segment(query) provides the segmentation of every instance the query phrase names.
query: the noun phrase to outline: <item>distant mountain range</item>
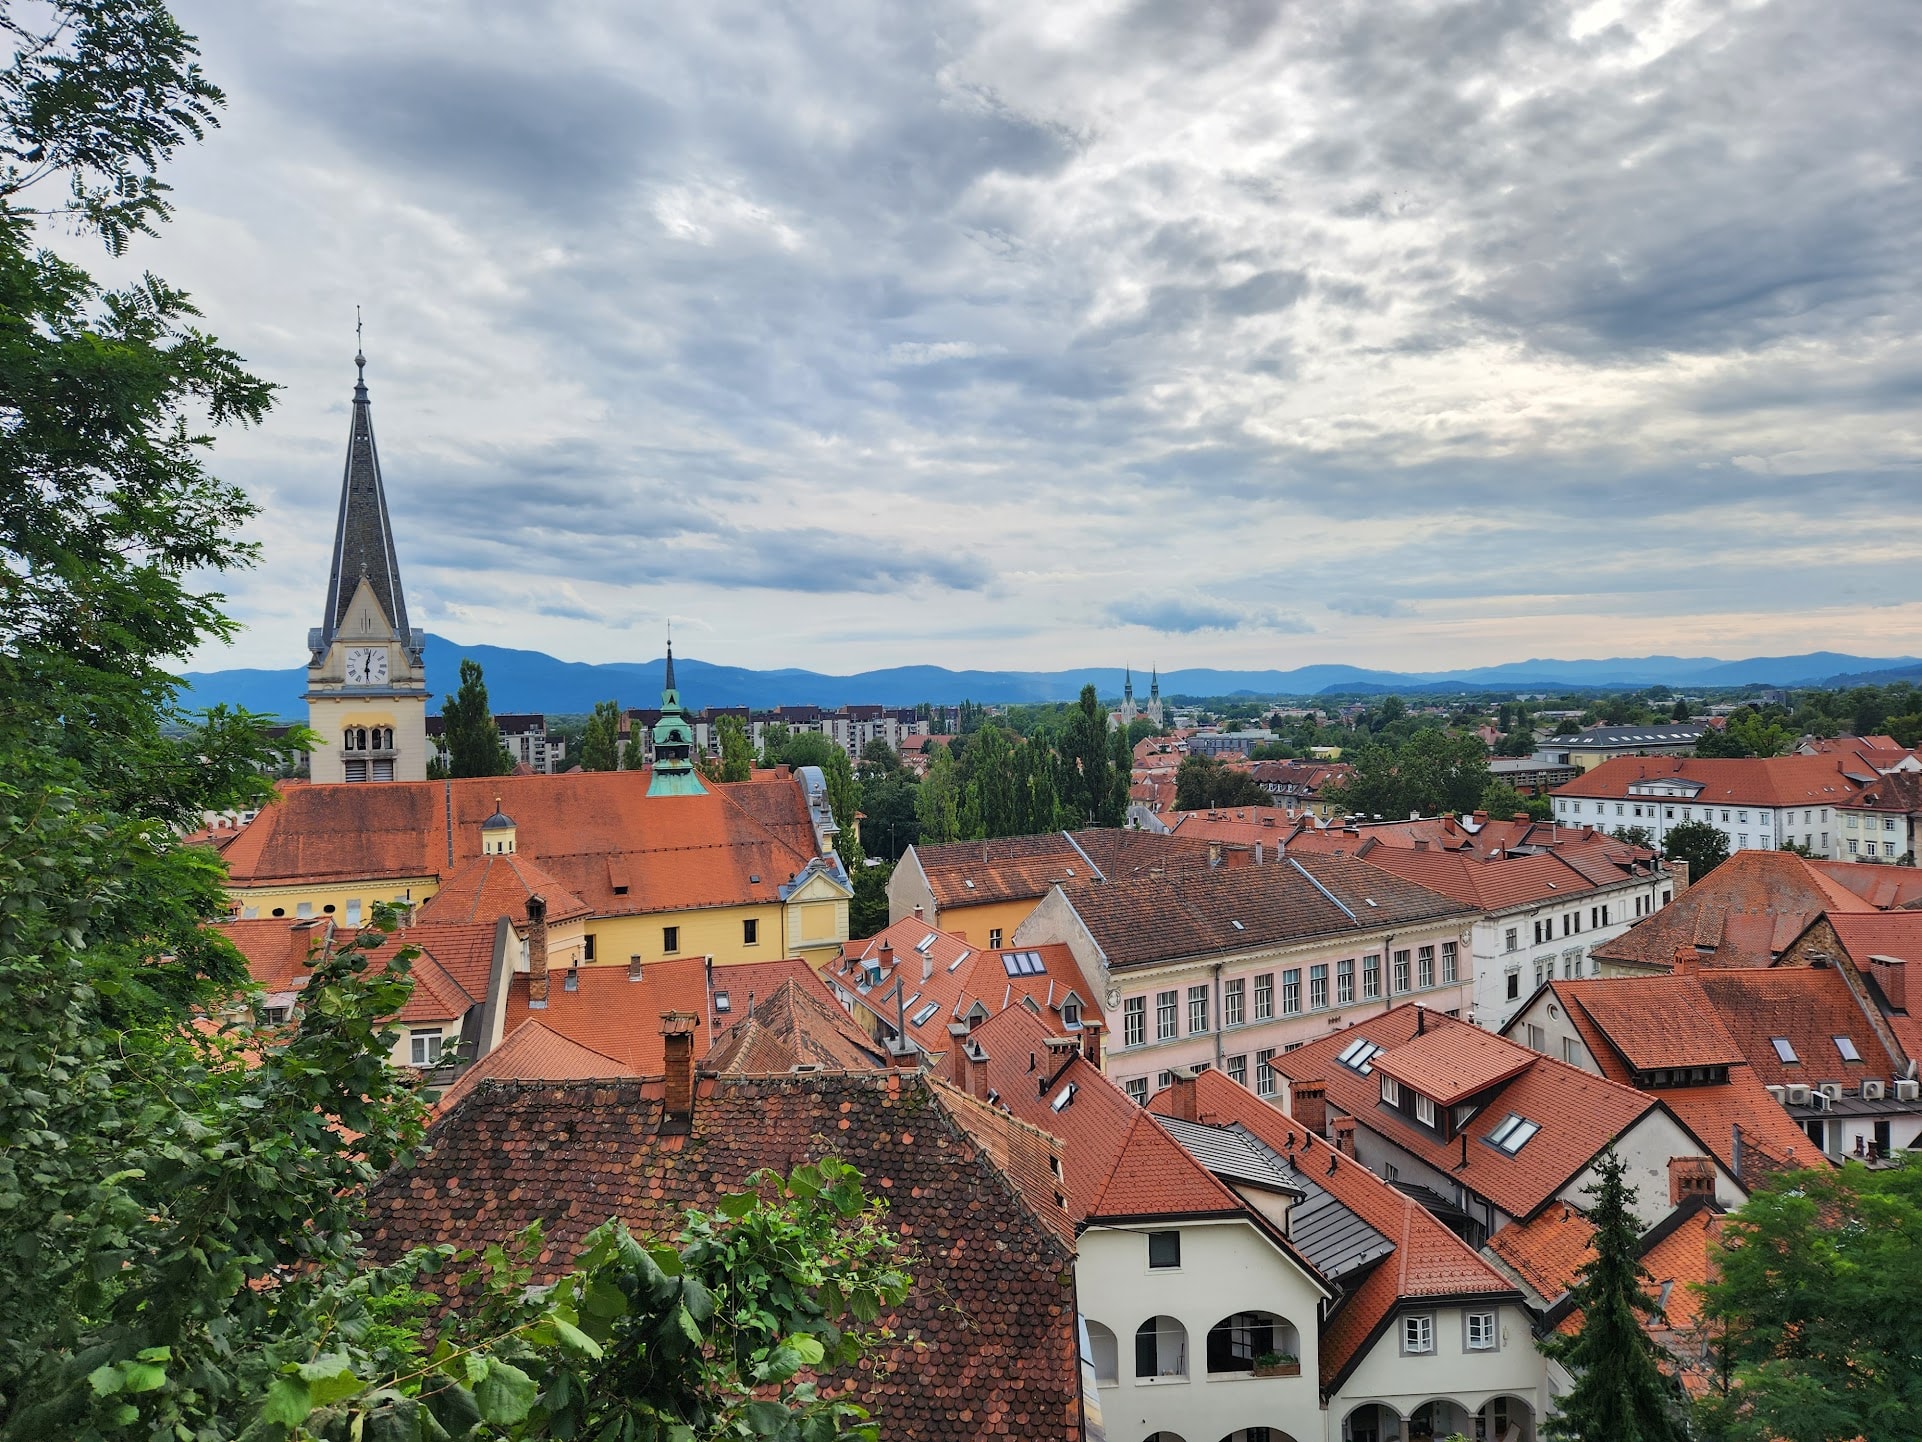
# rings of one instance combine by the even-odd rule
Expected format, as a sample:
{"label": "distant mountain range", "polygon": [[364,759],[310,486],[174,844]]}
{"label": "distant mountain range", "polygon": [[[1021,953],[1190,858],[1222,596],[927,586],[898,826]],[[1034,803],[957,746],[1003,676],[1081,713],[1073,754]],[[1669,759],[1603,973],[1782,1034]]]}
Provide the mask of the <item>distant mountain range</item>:
{"label": "distant mountain range", "polygon": [[[1245,695],[1265,697],[1637,688],[1657,684],[1683,688],[1876,684],[1922,678],[1922,660],[1821,653],[1731,661],[1660,656],[1574,661],[1542,659],[1448,672],[1404,673],[1325,664],[1282,670],[1181,669],[1161,676],[1164,697]],[[1104,697],[1119,696],[1124,681],[1121,668],[1091,668],[1055,672],[953,671],[933,666],[896,667],[837,677],[794,668],[760,671],[677,657],[677,682],[689,707],[872,704],[903,706],[924,702],[1028,703],[1070,700],[1090,681]],[[461,658],[475,659],[484,669],[491,702],[496,712],[586,713],[598,700],[616,699],[626,706],[652,706],[661,689],[664,662],[568,663],[538,652],[460,643],[430,633],[425,664],[439,695],[455,689]],[[188,705],[230,704],[289,718],[304,717],[305,668],[243,669],[186,673]],[[1137,698],[1146,701],[1148,676],[1136,672]]]}

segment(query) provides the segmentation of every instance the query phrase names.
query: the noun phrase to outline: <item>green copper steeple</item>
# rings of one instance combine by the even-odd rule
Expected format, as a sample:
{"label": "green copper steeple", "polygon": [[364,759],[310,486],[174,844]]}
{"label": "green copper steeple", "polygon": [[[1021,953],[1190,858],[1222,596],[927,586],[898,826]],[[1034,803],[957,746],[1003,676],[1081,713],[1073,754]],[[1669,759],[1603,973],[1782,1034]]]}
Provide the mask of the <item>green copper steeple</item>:
{"label": "green copper steeple", "polygon": [[662,714],[652,731],[654,759],[647,796],[702,795],[707,793],[693,762],[693,732],[678,693],[670,638],[668,643],[662,697]]}

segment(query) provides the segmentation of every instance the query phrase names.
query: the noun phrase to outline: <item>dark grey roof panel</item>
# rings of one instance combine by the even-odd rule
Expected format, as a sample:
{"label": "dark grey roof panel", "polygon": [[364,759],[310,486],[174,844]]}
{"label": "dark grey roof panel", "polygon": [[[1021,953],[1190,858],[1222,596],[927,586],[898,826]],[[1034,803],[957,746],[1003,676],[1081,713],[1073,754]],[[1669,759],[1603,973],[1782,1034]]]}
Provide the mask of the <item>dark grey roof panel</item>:
{"label": "dark grey roof panel", "polygon": [[[322,648],[331,643],[351,603],[362,573],[366,574],[387,617],[403,644],[412,643],[372,426],[368,393],[362,370],[355,387],[348,449],[331,567],[327,603],[319,640]],[[357,366],[364,366],[364,357],[356,355]]]}

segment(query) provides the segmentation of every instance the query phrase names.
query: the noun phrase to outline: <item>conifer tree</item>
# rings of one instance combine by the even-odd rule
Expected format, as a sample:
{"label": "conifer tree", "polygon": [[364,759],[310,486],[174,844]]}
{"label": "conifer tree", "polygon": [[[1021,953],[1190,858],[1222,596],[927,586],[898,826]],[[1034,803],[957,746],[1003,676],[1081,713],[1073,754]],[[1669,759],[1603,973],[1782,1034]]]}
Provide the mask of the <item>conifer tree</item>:
{"label": "conifer tree", "polygon": [[726,782],[747,781],[751,776],[754,758],[754,751],[745,725],[738,716],[724,715],[716,722],[720,753],[719,780]]}
{"label": "conifer tree", "polygon": [[464,657],[460,664],[461,681],[457,694],[443,699],[442,714],[449,775],[456,778],[506,775],[514,769],[512,759],[502,742],[491,709],[480,663]]}
{"label": "conifer tree", "polygon": [[1574,1388],[1560,1400],[1560,1414],[1546,1424],[1549,1435],[1584,1442],[1686,1442],[1688,1433],[1677,1387],[1659,1368],[1660,1352],[1641,1320],[1659,1310],[1657,1300],[1644,1289],[1649,1279],[1639,1260],[1639,1229],[1633,1209],[1636,1190],[1624,1181],[1625,1165],[1611,1149],[1596,1165],[1596,1180],[1584,1191],[1594,1200],[1588,1218],[1594,1227],[1592,1259],[1582,1268],[1571,1294],[1583,1322],[1574,1335],[1552,1337],[1540,1343],[1543,1352],[1564,1364],[1576,1378]]}

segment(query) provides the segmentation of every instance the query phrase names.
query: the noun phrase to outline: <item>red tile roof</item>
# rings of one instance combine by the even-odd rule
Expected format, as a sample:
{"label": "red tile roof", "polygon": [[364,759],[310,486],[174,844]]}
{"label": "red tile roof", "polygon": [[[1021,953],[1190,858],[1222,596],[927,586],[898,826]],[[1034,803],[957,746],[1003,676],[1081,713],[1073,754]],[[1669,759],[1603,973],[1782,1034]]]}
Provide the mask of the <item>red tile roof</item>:
{"label": "red tile roof", "polygon": [[[1527,1058],[1528,1066],[1499,1085],[1471,1121],[1462,1140],[1444,1141],[1380,1104],[1380,1081],[1373,1075],[1360,1075],[1336,1060],[1337,1054],[1363,1036],[1383,1047],[1387,1056],[1416,1037],[1416,1007],[1405,1005],[1276,1057],[1271,1066],[1294,1082],[1322,1080],[1328,1103],[1519,1219],[1532,1216],[1632,1125],[1659,1105],[1652,1097],[1498,1038],[1490,1039]],[[1455,1035],[1484,1068],[1487,1032],[1446,1016],[1428,1015],[1424,1025],[1444,1037]],[[1539,1124],[1541,1129],[1513,1154],[1486,1143],[1486,1137],[1512,1113]]]}
{"label": "red tile roof", "polygon": [[1596,869],[1593,876],[1560,851],[1543,854],[1475,858],[1463,852],[1445,852],[1381,846],[1367,852],[1369,863],[1486,913],[1586,895],[1602,886],[1626,880],[1625,872],[1611,865]]}
{"label": "red tile roof", "polygon": [[[1904,1065],[1885,1044],[1842,973],[1830,967],[1779,967],[1766,970],[1703,969],[1700,984],[1727,1030],[1748,1057],[1752,1069],[1765,1085],[1814,1084],[1835,1081],[1853,1089],[1865,1077],[1887,1080],[1904,1072]],[[1772,1042],[1776,1037],[1787,1041],[1800,1061],[1790,1064],[1779,1059]],[[1835,1038],[1848,1037],[1860,1061],[1845,1061]]]}
{"label": "red tile roof", "polygon": [[1532,1219],[1502,1228],[1487,1241],[1487,1250],[1516,1273],[1546,1304],[1553,1304],[1574,1285],[1581,1268],[1591,1259],[1594,1228],[1582,1211],[1571,1204],[1548,1207]]}
{"label": "red tile roof", "polygon": [[[1320,1354],[1322,1387],[1332,1391],[1358,1364],[1401,1304],[1433,1297],[1484,1296],[1494,1299],[1514,1295],[1514,1286],[1424,1208],[1225,1075],[1211,1070],[1196,1077],[1197,1120],[1216,1125],[1243,1125],[1272,1150],[1295,1159],[1298,1167],[1344,1206],[1396,1245],[1394,1253],[1379,1263],[1343,1298],[1323,1325]],[[1163,1090],[1150,1105],[1164,1110],[1173,1099]]]}
{"label": "red tile roof", "polygon": [[1374,1070],[1408,1085],[1442,1105],[1450,1107],[1520,1073],[1532,1064],[1535,1054],[1484,1030],[1469,1028],[1430,1028],[1373,1059]]}
{"label": "red tile roof", "polygon": [[887,1067],[887,1053],[867,1035],[818,986],[790,979],[756,1002],[755,1007],[722,1032],[702,1064],[703,1072],[742,1075],[784,1073],[803,1067],[858,1071]]}
{"label": "red tile roof", "polygon": [[1615,756],[1551,792],[1554,797],[1628,799],[1636,783],[1678,777],[1699,784],[1703,789],[1691,799],[1696,804],[1772,807],[1835,805],[1857,793],[1863,769],[1852,757],[1836,755],[1733,759],[1672,756]]}
{"label": "red tile roof", "polygon": [[1876,910],[1893,910],[1907,908],[1922,904],[1922,869],[1898,866],[1811,859],[1809,866],[1833,886],[1838,886],[1868,902]]}
{"label": "red tile roof", "polygon": [[1871,909],[1869,903],[1831,878],[1823,869],[1791,853],[1759,849],[1737,852],[1628,931],[1593,948],[1595,957],[1667,969],[1679,946],[1712,953],[1714,966],[1764,967],[1823,911],[1857,912]]}
{"label": "red tile roof", "polygon": [[[509,987],[503,1023],[503,1042],[521,1026],[535,1021],[552,1032],[616,1060],[635,1075],[658,1074],[664,1064],[664,1042],[660,1032],[660,1015],[671,1010],[695,1014],[694,1056],[704,1056],[713,1043],[704,958],[688,957],[653,963],[645,968],[641,982],[630,981],[625,966],[594,966],[549,970],[546,1007],[530,1007],[530,974],[516,972]],[[570,973],[576,989],[567,989]]]}
{"label": "red tile roof", "polygon": [[638,1074],[626,1063],[591,1049],[534,1021],[517,1028],[486,1056],[466,1069],[438,1099],[436,1111],[449,1110],[484,1081],[558,1081],[598,1078],[632,1077]]}
{"label": "red tile roof", "polygon": [[[549,1280],[565,1266],[591,1226],[617,1215],[642,1238],[672,1239],[689,1208],[707,1209],[763,1167],[782,1170],[831,1152],[861,1170],[868,1190],[889,1202],[888,1226],[916,1250],[914,1292],[883,1324],[895,1328],[897,1340],[849,1380],[886,1438],[952,1442],[1001,1437],[1076,1442],[1081,1436],[1080,1385],[1072,1286],[1073,1251],[1063,1240],[1060,1218],[1041,1215],[1016,1173],[1002,1169],[980,1137],[997,1123],[928,1078],[895,1071],[699,1080],[690,1136],[663,1136],[660,1082],[484,1083],[439,1117],[415,1166],[386,1174],[368,1196],[368,1246],[378,1259],[394,1258],[415,1245],[444,1242],[466,1247],[507,1240],[536,1218],[549,1224],[535,1279]],[[1002,1124],[1000,1146],[1045,1151],[1045,1145]]]}
{"label": "red tile roof", "polygon": [[[422,953],[413,961],[414,993],[393,1020],[456,1022],[486,997],[497,927],[491,922],[484,924],[425,924],[412,926],[384,936],[368,954],[374,962],[410,946]],[[350,933],[327,916],[305,920],[243,919],[226,921],[212,928],[235,945],[247,962],[252,979],[266,994],[294,1001],[311,976],[310,956],[347,944],[351,936],[381,937],[373,931]]]}
{"label": "red tile roof", "polygon": [[520,927],[528,923],[527,903],[530,897],[540,897],[546,904],[550,924],[589,914],[590,908],[530,857],[514,854],[490,854],[460,863],[444,878],[437,892],[417,909],[418,920],[428,923],[492,923],[504,915]]}
{"label": "red tile roof", "polygon": [[1215,1216],[1249,1210],[1240,1198],[1199,1164],[1155,1122],[1147,1110],[1139,1108],[1114,1160],[1108,1182],[1086,1216],[1088,1222]]}
{"label": "red tile roof", "polygon": [[[1077,1000],[1085,1017],[1104,1020],[1099,998],[1067,945],[1056,943],[979,949],[960,936],[906,917],[868,939],[844,943],[842,962],[829,968],[829,979],[891,1030],[905,1017],[908,1036],[928,1053],[946,1053],[950,1044],[949,1025],[962,1020],[978,1004],[981,1017],[994,1015],[1012,1005],[1030,1001],[1049,1029],[1066,1035],[1060,1008],[1071,997]],[[863,963],[879,963],[881,980],[870,985]],[[1035,957],[1018,963],[1013,975],[1004,957]],[[897,978],[903,983],[899,1006],[892,996]],[[914,1020],[932,1004],[937,1009],[922,1023]]]}
{"label": "red tile roof", "polygon": [[233,887],[241,888],[320,880],[444,878],[481,853],[481,823],[499,805],[517,824],[517,855],[535,862],[600,916],[779,901],[779,890],[818,853],[816,838],[800,786],[789,776],[711,785],[706,795],[648,797],[649,772],[622,771],[383,784],[281,787],[277,803],[262,810],[225,851]]}

